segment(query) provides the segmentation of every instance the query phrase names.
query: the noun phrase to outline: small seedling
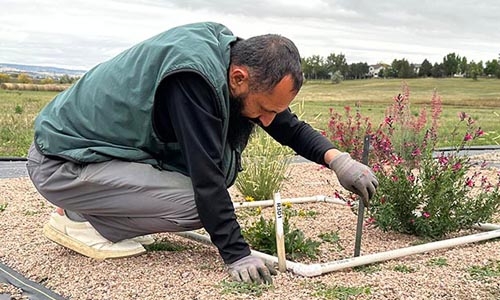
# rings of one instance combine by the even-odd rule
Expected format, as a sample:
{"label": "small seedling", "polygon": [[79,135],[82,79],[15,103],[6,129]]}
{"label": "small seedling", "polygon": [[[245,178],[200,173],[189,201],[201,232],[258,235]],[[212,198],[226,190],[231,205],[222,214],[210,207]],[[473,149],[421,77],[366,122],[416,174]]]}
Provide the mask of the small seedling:
{"label": "small seedling", "polygon": [[333,244],[335,244],[338,250],[341,251],[345,249],[339,244],[340,240],[340,238],[338,232],[328,232],[326,233],[322,233],[318,235],[319,238],[326,242]]}
{"label": "small seedling", "polygon": [[430,266],[446,266],[448,265],[447,260],[448,259],[440,257],[438,258],[433,258],[428,261],[427,265]]}
{"label": "small seedling", "polygon": [[353,267],[354,271],[358,272],[362,272],[366,274],[372,274],[377,272],[381,270],[382,269],[380,265],[378,264],[370,264],[368,265],[364,265]]}
{"label": "small seedling", "polygon": [[1,212],[5,211],[6,207],[7,209],[8,203],[3,203],[1,204],[0,205],[0,212]]}
{"label": "small seedling", "polygon": [[402,273],[412,273],[416,271],[414,268],[404,265],[396,265],[394,268],[394,270]]}
{"label": "small seedling", "polygon": [[467,271],[473,278],[478,279],[485,279],[488,277],[500,277],[500,261],[495,261],[497,262],[491,262],[484,266],[473,266],[467,269]]}
{"label": "small seedling", "polygon": [[335,286],[329,286],[323,283],[317,283],[315,284],[313,296],[320,297],[326,299],[350,299],[357,296],[362,295],[370,295],[371,291],[370,287],[350,287],[334,285]]}

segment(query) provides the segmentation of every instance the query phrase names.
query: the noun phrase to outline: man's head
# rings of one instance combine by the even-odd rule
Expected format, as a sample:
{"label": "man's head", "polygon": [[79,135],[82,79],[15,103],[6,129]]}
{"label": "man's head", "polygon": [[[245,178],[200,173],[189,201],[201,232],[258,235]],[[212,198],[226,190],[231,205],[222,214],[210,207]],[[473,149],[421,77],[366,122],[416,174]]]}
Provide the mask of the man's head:
{"label": "man's head", "polygon": [[231,61],[228,80],[231,97],[234,103],[236,100],[241,108],[241,115],[259,122],[264,126],[268,126],[277,114],[287,109],[289,105],[301,88],[303,80],[299,53],[293,42],[282,36],[269,34],[238,41],[231,47]]}

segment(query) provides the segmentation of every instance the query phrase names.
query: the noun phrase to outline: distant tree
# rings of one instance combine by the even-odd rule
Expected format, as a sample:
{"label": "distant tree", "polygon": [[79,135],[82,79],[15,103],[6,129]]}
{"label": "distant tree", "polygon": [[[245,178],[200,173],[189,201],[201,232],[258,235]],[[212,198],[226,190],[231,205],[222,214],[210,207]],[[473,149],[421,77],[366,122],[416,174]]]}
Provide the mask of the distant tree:
{"label": "distant tree", "polygon": [[465,74],[467,71],[468,67],[467,58],[465,57],[463,57],[459,60],[457,70],[457,74]]}
{"label": "distant tree", "polygon": [[414,77],[414,73],[413,68],[412,68],[407,60],[403,58],[403,59],[400,60],[394,59],[391,65],[391,68],[393,72],[393,77],[402,78],[409,78]]}
{"label": "distant tree", "polygon": [[346,60],[345,55],[341,54],[337,55],[335,53],[331,53],[326,59],[325,64],[326,64],[326,68],[328,72],[334,74],[338,71],[339,71],[342,76],[346,75],[348,71],[348,67],[349,67]]}
{"label": "distant tree", "polygon": [[369,68],[368,64],[366,62],[364,63],[358,62],[360,63],[354,63],[350,65],[349,66],[349,70],[347,78],[356,79],[366,78],[367,74],[368,74]]}
{"label": "distant tree", "polygon": [[20,74],[19,75],[17,79],[19,83],[24,83],[28,84],[33,82],[32,78],[29,75],[22,73]]}
{"label": "distant tree", "polygon": [[69,75],[65,74],[59,78],[59,83],[62,84],[69,84],[73,82],[73,81],[70,77]]}
{"label": "distant tree", "polygon": [[331,80],[333,84],[337,84],[341,83],[344,78],[344,77],[339,70],[335,71],[331,76]]}
{"label": "distant tree", "polygon": [[44,78],[39,82],[42,84],[52,84],[54,83],[54,79],[50,77],[46,77]]}
{"label": "distant tree", "polygon": [[484,74],[491,76],[496,76],[494,77],[500,78],[500,65],[498,60],[494,59],[490,61],[487,61],[485,64]]}
{"label": "distant tree", "polygon": [[476,63],[473,61],[472,60],[468,67],[469,68],[469,72],[468,77],[472,78],[474,80],[478,80],[478,76],[481,76],[483,73],[483,65],[482,61]]}
{"label": "distant tree", "polygon": [[444,67],[442,63],[441,64],[435,63],[431,71],[432,75],[432,77],[436,78],[440,78],[445,76],[445,72]]}
{"label": "distant tree", "polygon": [[428,77],[432,76],[432,64],[426,59],[424,59],[424,60],[421,64],[418,75],[420,77]]}
{"label": "distant tree", "polygon": [[318,55],[313,55],[313,56],[305,58],[303,61],[305,65],[304,67],[303,65],[303,71],[306,77],[306,79],[325,79],[329,78],[328,71],[323,57]]}
{"label": "distant tree", "polygon": [[8,74],[0,73],[0,83],[6,83],[10,81],[10,76]]}
{"label": "distant tree", "polygon": [[443,64],[444,68],[445,76],[452,76],[457,73],[460,57],[458,56],[454,53],[448,53],[443,59]]}

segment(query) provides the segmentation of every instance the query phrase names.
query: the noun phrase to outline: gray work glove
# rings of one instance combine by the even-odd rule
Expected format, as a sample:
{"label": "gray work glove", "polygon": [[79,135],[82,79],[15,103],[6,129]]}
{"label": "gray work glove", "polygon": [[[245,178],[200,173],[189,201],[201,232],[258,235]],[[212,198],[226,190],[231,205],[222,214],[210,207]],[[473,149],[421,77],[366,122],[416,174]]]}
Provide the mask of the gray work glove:
{"label": "gray work glove", "polygon": [[228,271],[232,278],[236,281],[242,281],[248,283],[256,283],[260,284],[264,282],[267,284],[272,284],[272,280],[271,275],[276,275],[277,273],[274,267],[265,262],[261,259],[257,257],[249,255],[238,260],[228,265]]}
{"label": "gray work glove", "polygon": [[369,207],[369,200],[374,194],[378,185],[378,180],[370,168],[363,164],[352,159],[348,153],[340,153],[329,163],[329,167],[335,172],[340,183],[344,188],[362,197],[365,207]]}

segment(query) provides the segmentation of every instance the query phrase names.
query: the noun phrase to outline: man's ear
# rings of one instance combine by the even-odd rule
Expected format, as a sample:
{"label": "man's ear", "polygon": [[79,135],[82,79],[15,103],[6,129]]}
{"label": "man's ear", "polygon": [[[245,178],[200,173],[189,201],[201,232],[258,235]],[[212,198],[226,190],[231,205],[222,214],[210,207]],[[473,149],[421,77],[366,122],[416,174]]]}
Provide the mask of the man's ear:
{"label": "man's ear", "polygon": [[239,66],[231,65],[229,71],[229,86],[232,94],[237,95],[246,94],[248,91],[249,77],[248,68],[244,66]]}

